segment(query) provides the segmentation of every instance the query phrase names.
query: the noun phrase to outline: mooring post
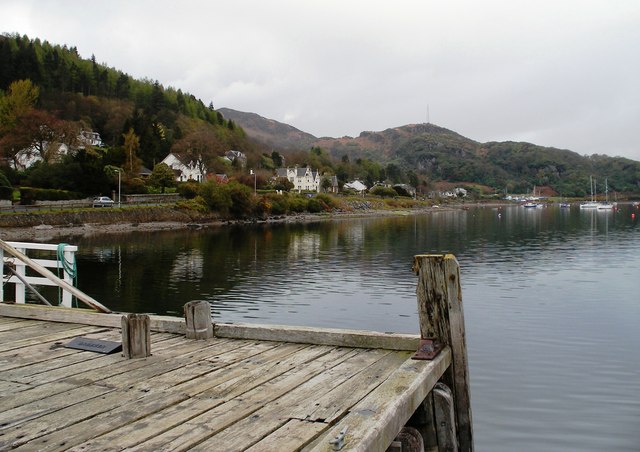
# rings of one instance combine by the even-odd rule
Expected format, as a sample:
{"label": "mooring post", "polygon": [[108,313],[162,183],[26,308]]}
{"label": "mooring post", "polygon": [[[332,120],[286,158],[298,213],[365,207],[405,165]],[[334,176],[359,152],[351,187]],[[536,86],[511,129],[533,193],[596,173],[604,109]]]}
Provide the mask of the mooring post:
{"label": "mooring post", "polygon": [[201,300],[197,301],[191,301],[185,304],[184,309],[186,324],[186,337],[189,339],[209,339],[213,337],[213,324],[211,314],[211,308],[209,303],[205,300]]}
{"label": "mooring post", "polygon": [[122,344],[123,354],[127,359],[142,358],[147,357],[151,355],[150,326],[150,319],[148,315],[142,314],[128,314],[122,316],[121,325],[122,323]]}
{"label": "mooring post", "polygon": [[414,255],[413,270],[418,275],[417,292],[418,309],[421,338],[436,338],[452,349],[452,364],[441,380],[452,390],[455,413],[455,429],[457,437],[458,447],[461,452],[473,451],[473,437],[470,401],[468,363],[460,280],[460,270],[456,258],[451,254],[444,255]]}

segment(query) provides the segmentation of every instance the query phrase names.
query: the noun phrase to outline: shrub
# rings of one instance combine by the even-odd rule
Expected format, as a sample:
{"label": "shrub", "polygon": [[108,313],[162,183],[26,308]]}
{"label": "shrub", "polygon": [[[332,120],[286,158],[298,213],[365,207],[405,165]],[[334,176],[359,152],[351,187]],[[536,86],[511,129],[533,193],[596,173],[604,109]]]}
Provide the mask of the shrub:
{"label": "shrub", "polygon": [[329,206],[327,206],[323,200],[318,197],[313,197],[308,200],[307,205],[307,210],[312,213],[317,213],[330,210]]}
{"label": "shrub", "polygon": [[21,187],[20,192],[21,204],[25,205],[27,204],[31,204],[36,201],[54,201],[78,199],[82,199],[83,195],[79,193],[64,190],[50,189],[44,189],[25,187]]}
{"label": "shrub", "polygon": [[285,195],[271,194],[267,196],[269,201],[271,204],[271,213],[274,215],[281,215],[286,214],[289,210],[289,197]]}
{"label": "shrub", "polygon": [[180,195],[184,198],[189,199],[193,199],[198,195],[199,189],[200,184],[192,180],[179,184],[177,190]]}
{"label": "shrub", "polygon": [[231,215],[238,218],[250,215],[253,211],[253,194],[250,188],[236,181],[232,181],[227,184],[220,184],[212,180],[201,186],[200,193],[210,210],[219,212],[223,216]]}
{"label": "shrub", "polygon": [[304,212],[307,208],[307,200],[299,195],[294,195],[289,198],[289,211],[299,213]]}
{"label": "shrub", "polygon": [[318,194],[314,199],[320,200],[330,210],[336,208],[337,206],[336,200],[331,196],[326,194]]}
{"label": "shrub", "polygon": [[370,190],[370,194],[377,196],[384,197],[393,197],[398,196],[398,193],[393,188],[380,186],[375,186]]}
{"label": "shrub", "polygon": [[176,208],[185,210],[189,210],[194,211],[200,213],[208,213],[209,209],[204,199],[200,196],[193,197],[195,198],[185,200],[181,200],[176,203]]}
{"label": "shrub", "polygon": [[4,173],[0,172],[0,199],[7,200],[11,200],[13,195],[13,189],[10,182],[4,174]]}

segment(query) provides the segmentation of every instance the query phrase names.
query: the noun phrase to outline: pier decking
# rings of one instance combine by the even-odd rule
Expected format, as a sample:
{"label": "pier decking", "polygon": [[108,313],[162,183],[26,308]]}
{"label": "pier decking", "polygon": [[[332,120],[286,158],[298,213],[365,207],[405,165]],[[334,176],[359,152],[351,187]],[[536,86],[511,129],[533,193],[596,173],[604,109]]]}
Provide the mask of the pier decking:
{"label": "pier decking", "polygon": [[[433,361],[409,360],[413,352],[267,341],[215,338],[205,342],[186,339],[182,334],[152,333],[152,356],[129,361],[117,353],[107,355],[63,347],[74,337],[120,341],[120,330],[113,328],[0,317],[0,450],[20,446],[36,450],[117,450],[124,448],[147,450],[243,450],[252,447],[256,450],[291,450],[314,445],[313,440],[331,432],[338,421],[367,443],[376,444],[382,432],[372,428],[386,417],[397,416],[399,407],[410,404],[414,410],[451,362],[448,349]],[[314,443],[319,450],[331,450],[328,440]],[[400,422],[398,429],[408,420],[412,410]],[[388,432],[390,443],[397,432]],[[366,420],[370,427],[359,429]]]}
{"label": "pier decking", "polygon": [[[64,347],[74,338],[97,339],[124,343],[122,315],[49,307],[0,303],[0,450],[183,450],[248,450],[261,451],[316,450],[386,450],[412,416],[421,409],[438,412],[438,402],[428,397],[439,380],[447,382],[455,392],[459,374],[463,374],[462,384],[466,384],[466,363],[453,367],[460,346],[446,339],[447,331],[438,331],[446,345],[433,360],[411,360],[419,344],[419,336],[289,327],[268,327],[226,324],[215,324],[215,337],[204,340],[187,339],[189,319],[150,317],[151,356],[128,360],[122,353],[104,354]],[[447,415],[451,422],[446,431],[455,435],[457,423],[470,432],[456,441],[439,430],[435,450],[458,450],[449,443],[464,442],[459,450],[472,450],[469,410],[465,413],[450,405]],[[444,313],[430,308],[429,315],[421,316],[421,331],[432,329],[429,318],[443,317]],[[468,388],[458,389],[457,399],[468,405]],[[331,442],[343,431],[344,444],[336,445]]]}

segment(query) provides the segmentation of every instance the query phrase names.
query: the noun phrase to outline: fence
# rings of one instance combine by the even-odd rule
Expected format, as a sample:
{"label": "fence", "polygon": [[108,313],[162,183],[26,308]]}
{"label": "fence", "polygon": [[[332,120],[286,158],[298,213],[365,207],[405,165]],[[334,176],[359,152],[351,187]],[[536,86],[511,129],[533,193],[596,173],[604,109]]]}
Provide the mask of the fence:
{"label": "fence", "polygon": [[[62,244],[49,244],[14,242],[5,242],[25,255],[34,251],[51,255],[55,259],[31,259],[43,267],[63,272],[63,280],[73,286],[75,274],[75,254],[77,246]],[[44,277],[27,274],[27,264],[19,259],[10,256],[5,256],[4,250],[0,248],[0,258],[3,263],[3,283],[0,287],[0,302],[4,302],[5,296],[4,292],[5,284],[10,283],[15,284],[15,303],[25,304],[26,299],[26,289],[29,288],[33,290],[33,286],[59,286],[53,281]],[[61,306],[72,307],[72,293],[62,288]]]}

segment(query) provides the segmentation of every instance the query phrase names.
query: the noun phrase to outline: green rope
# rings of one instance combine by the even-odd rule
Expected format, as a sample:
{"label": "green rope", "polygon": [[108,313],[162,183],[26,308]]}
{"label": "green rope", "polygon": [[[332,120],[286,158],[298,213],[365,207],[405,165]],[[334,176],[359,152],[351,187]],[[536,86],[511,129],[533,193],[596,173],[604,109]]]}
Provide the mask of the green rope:
{"label": "green rope", "polygon": [[[72,263],[65,258],[64,249],[68,244],[64,243],[60,243],[57,247],[57,259],[58,263],[57,267],[58,271],[58,277],[60,277],[63,279],[65,273],[69,275],[72,279],[74,287],[77,285],[77,270],[75,256]],[[59,297],[58,304],[60,305],[62,302],[62,288],[58,286]],[[60,272],[61,266],[64,272],[62,277],[60,276]],[[77,301],[75,297],[73,297],[73,301],[77,308]]]}

